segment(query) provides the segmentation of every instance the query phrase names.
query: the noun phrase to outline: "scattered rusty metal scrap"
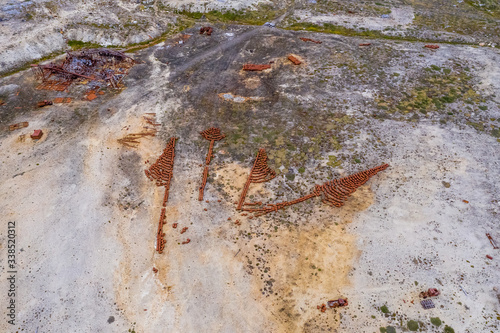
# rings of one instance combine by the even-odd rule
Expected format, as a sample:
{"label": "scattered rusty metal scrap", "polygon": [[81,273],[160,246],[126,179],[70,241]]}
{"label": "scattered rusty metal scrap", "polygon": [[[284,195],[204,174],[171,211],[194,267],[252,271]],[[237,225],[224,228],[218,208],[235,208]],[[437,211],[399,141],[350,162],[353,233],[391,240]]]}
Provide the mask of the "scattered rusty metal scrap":
{"label": "scattered rusty metal scrap", "polygon": [[303,38],[301,37],[300,39],[305,42],[312,42],[317,44],[321,44],[323,42],[315,40],[308,38]]}
{"label": "scattered rusty metal scrap", "polygon": [[62,97],[56,97],[58,98],[54,98],[54,103],[69,103],[73,100],[69,97],[64,98]]}
{"label": "scattered rusty metal scrap", "polygon": [[435,288],[430,288],[426,291],[421,292],[419,296],[425,299],[429,297],[433,297],[441,295],[440,294],[439,290]]}
{"label": "scattered rusty metal scrap", "polygon": [[53,102],[48,100],[44,100],[37,103],[38,108],[39,107],[42,107],[50,105],[53,105]]}
{"label": "scattered rusty metal scrap", "polygon": [[137,61],[125,55],[124,53],[104,48],[97,49],[85,49],[77,51],[68,52],[64,61],[57,63],[51,63],[44,65],[31,64],[31,67],[37,78],[43,82],[36,88],[38,89],[62,91],[66,89],[75,81],[91,81],[96,82],[100,81],[113,87],[117,88],[128,71]]}
{"label": "scattered rusty metal scrap", "polygon": [[[164,186],[165,190],[162,207],[165,207],[168,200],[170,184],[173,174],[173,170],[175,154],[175,143],[177,138],[171,137],[165,149],[156,162],[151,165],[149,169],[145,170],[146,177],[151,180],[156,182],[156,186]],[[165,208],[162,208],[160,218],[157,234],[157,240],[156,249],[159,254],[162,253],[166,242],[164,238],[165,234],[163,231],[163,225],[166,223],[165,218]]]}
{"label": "scattered rusty metal scrap", "polygon": [[345,299],[340,298],[336,300],[331,300],[326,303],[328,304],[322,304],[317,306],[317,310],[318,309],[322,312],[326,312],[328,305],[328,308],[331,308],[344,307],[348,305],[348,300],[347,298]]}
{"label": "scattered rusty metal scrap", "polygon": [[146,123],[154,127],[150,127],[148,126],[144,128],[154,130],[156,131],[156,127],[161,125],[162,124],[156,123],[155,115],[157,114],[153,113],[146,113],[143,117]]}
{"label": "scattered rusty metal scrap", "polygon": [[20,123],[9,125],[9,130],[12,131],[22,128],[30,126],[28,122],[20,122]]}
{"label": "scattered rusty metal scrap", "polygon": [[155,123],[155,116],[154,118],[155,113],[146,113],[143,117],[145,121],[149,125],[143,127],[145,131],[138,133],[131,133],[120,139],[118,139],[118,142],[128,147],[133,148],[137,148],[137,146],[140,142],[139,141],[140,138],[148,136],[156,136],[157,131],[156,127],[162,125]]}
{"label": "scattered rusty metal scrap", "polygon": [[287,207],[310,199],[318,196],[322,196],[322,202],[331,206],[339,207],[343,206],[348,197],[369,180],[373,176],[379,172],[385,170],[389,165],[384,163],[383,165],[364,171],[339,179],[324,183],[323,185],[316,185],[313,191],[309,194],[300,198],[290,201],[273,204],[268,204],[263,207],[255,208],[240,208],[243,210],[255,213],[255,217],[261,216],[271,212],[274,212]]}
{"label": "scattered rusty metal scrap", "polygon": [[434,49],[438,49],[439,47],[439,45],[435,45],[429,44],[424,46],[425,48]]}
{"label": "scattered rusty metal scrap", "polygon": [[153,131],[149,130],[144,132],[136,133],[132,133],[128,134],[124,137],[117,140],[117,141],[125,146],[132,148],[137,148],[137,145],[140,143],[139,138],[145,137],[148,136],[156,136],[156,131]]}
{"label": "scattered rusty metal scrap", "polygon": [[340,298],[336,300],[331,300],[327,302],[328,307],[332,308],[343,307],[347,306],[348,304],[348,300],[347,298],[345,299]]}
{"label": "scattered rusty metal scrap", "polygon": [[186,244],[190,243],[190,241],[191,241],[188,237],[185,242],[184,240],[182,243],[183,245]]}
{"label": "scattered rusty metal scrap", "polygon": [[212,34],[213,30],[213,28],[209,26],[205,27],[200,28],[200,34],[202,34],[206,33],[206,35],[210,36]]}
{"label": "scattered rusty metal scrap", "polygon": [[237,208],[239,210],[245,210],[242,205],[249,205],[244,203],[249,187],[251,183],[260,183],[269,181],[275,177],[276,175],[275,171],[270,168],[267,164],[267,155],[264,149],[259,149],[257,156],[246,183],[243,189]]}
{"label": "scattered rusty metal scrap", "polygon": [[271,67],[271,65],[265,64],[247,64],[243,65],[243,70],[246,71],[260,71],[268,69],[272,68]]}
{"label": "scattered rusty metal scrap", "polygon": [[360,43],[359,46],[369,46],[372,44],[370,43]]}
{"label": "scattered rusty metal scrap", "polygon": [[222,140],[226,136],[221,133],[220,129],[212,127],[205,130],[199,133],[206,139],[210,141],[209,151],[206,157],[201,187],[200,185],[199,190],[199,196],[198,200],[202,202],[204,194],[204,189],[206,185],[208,174],[208,166],[213,156],[213,149],[215,141]]}
{"label": "scattered rusty metal scrap", "polygon": [[486,235],[488,238],[494,249],[498,249],[498,247],[495,241],[489,233],[486,233]]}
{"label": "scattered rusty metal scrap", "polygon": [[300,65],[302,62],[294,56],[293,55],[289,55],[288,57],[288,61],[289,60],[295,65]]}
{"label": "scattered rusty metal scrap", "polygon": [[0,101],[0,106],[5,105],[5,103],[1,98]]}
{"label": "scattered rusty metal scrap", "polygon": [[318,309],[322,312],[326,312],[326,304],[323,303],[323,304],[317,306],[317,310]]}

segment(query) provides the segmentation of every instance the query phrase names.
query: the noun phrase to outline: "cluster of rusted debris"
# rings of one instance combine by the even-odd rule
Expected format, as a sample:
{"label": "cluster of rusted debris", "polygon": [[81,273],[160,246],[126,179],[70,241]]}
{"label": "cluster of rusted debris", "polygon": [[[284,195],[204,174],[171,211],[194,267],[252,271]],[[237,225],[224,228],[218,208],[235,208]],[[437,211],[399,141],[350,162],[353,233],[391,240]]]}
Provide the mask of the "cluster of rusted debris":
{"label": "cluster of rusted debris", "polygon": [[322,312],[326,312],[328,305],[328,308],[331,308],[344,307],[348,305],[348,300],[347,298],[345,299],[340,298],[336,300],[331,300],[326,303],[328,304],[322,304],[317,306],[317,310],[318,309]]}
{"label": "cluster of rusted debris", "polygon": [[250,184],[255,183],[268,181],[275,177],[275,172],[267,166],[267,156],[264,149],[260,149],[243,190],[237,209],[254,213],[256,217],[261,216],[268,213],[277,211],[284,208],[307,200],[318,196],[322,196],[322,202],[331,206],[341,207],[350,195],[355,192],[358,188],[364,184],[373,176],[379,172],[388,168],[389,164],[384,164],[380,166],[342,178],[327,182],[322,185],[316,185],[312,193],[294,200],[273,204],[268,204],[263,207],[253,208],[245,208],[242,206],[256,206],[262,203],[244,203],[245,198]]}
{"label": "cluster of rusted debris", "polygon": [[430,298],[431,297],[435,297],[440,295],[440,293],[438,289],[434,288],[430,288],[426,291],[421,292],[419,296],[424,299],[420,302],[424,309],[431,309],[435,307],[434,303],[433,302]]}
{"label": "cluster of rusted debris", "polygon": [[114,88],[119,87],[122,80],[136,61],[130,57],[121,52],[104,48],[98,49],[85,49],[77,51],[68,51],[65,60],[61,63],[51,63],[44,65],[31,64],[31,67],[37,78],[43,82],[36,89],[64,91],[74,82],[78,80],[85,81],[101,82]]}
{"label": "cluster of rusted debris", "polygon": [[208,176],[208,166],[213,156],[213,149],[215,141],[221,140],[226,137],[221,132],[219,128],[211,127],[199,133],[206,139],[210,141],[209,151],[206,157],[204,170],[202,179],[202,183],[199,189],[199,201],[202,201],[204,196],[204,188],[205,188]]}
{"label": "cluster of rusted debris", "polygon": [[213,30],[213,28],[209,26],[205,27],[200,28],[200,29],[199,33],[202,34],[206,33],[206,35],[210,36],[212,34]]}
{"label": "cluster of rusted debris", "polygon": [[136,148],[139,143],[139,139],[143,137],[150,136],[156,136],[156,127],[162,125],[155,122],[155,118],[154,120],[155,113],[146,113],[143,117],[145,121],[148,125],[143,127],[144,131],[137,133],[132,133],[128,134],[124,137],[117,140],[117,141],[125,146],[132,148]]}
{"label": "cluster of rusted debris", "polygon": [[439,45],[435,45],[429,44],[424,46],[425,48],[434,49],[439,49]]}
{"label": "cluster of rusted debris", "polygon": [[420,293],[420,297],[425,299],[429,297],[435,297],[440,295],[440,293],[438,289],[434,288],[430,288],[426,291],[424,291]]}
{"label": "cluster of rusted debris", "polygon": [[[168,200],[170,184],[173,174],[173,170],[175,154],[175,143],[177,138],[171,137],[165,149],[156,162],[152,164],[148,170],[145,170],[145,174],[150,180],[155,181],[157,186],[164,186],[165,190],[162,207],[165,207]],[[163,225],[166,223],[165,218],[165,208],[162,208],[157,233],[157,242],[156,249],[159,254],[162,253],[166,242],[164,238],[165,234],[163,231]]]}

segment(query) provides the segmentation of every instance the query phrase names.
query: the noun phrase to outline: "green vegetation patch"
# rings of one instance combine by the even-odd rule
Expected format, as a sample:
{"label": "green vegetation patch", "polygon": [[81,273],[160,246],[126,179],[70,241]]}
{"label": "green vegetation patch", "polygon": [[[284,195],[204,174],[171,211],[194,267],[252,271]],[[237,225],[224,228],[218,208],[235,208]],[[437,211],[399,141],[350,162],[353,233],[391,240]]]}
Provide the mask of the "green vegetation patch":
{"label": "green vegetation patch", "polygon": [[418,83],[407,91],[403,92],[401,98],[381,99],[377,101],[380,108],[386,110],[390,113],[398,112],[404,114],[416,111],[425,114],[432,111],[438,111],[444,109],[446,105],[454,102],[461,101],[469,104],[480,103],[482,99],[479,94],[475,91],[469,74],[463,69],[457,65],[453,71],[441,71],[440,67],[431,64],[431,67],[426,69],[425,73],[418,81]]}
{"label": "green vegetation patch", "polygon": [[439,317],[431,317],[430,319],[431,323],[435,326],[439,326],[443,323],[442,322]]}
{"label": "green vegetation patch", "polygon": [[86,42],[75,40],[70,40],[66,43],[74,50],[76,50],[84,48],[99,48],[103,47],[103,46],[97,43],[90,42]]}
{"label": "green vegetation patch", "polygon": [[389,313],[389,310],[387,306],[385,305],[383,305],[380,309],[381,312],[385,314]]}
{"label": "green vegetation patch", "polygon": [[200,19],[204,16],[209,20],[214,21],[236,23],[252,25],[261,25],[266,22],[271,21],[280,15],[284,13],[284,9],[276,9],[273,5],[265,4],[260,4],[256,10],[245,9],[237,10],[233,9],[224,11],[213,10],[205,13],[201,12],[194,12],[186,10],[181,11],[177,11],[177,13],[196,20]]}
{"label": "green vegetation patch", "polygon": [[415,320],[410,320],[407,324],[408,329],[411,331],[417,331],[419,328],[419,326],[418,322],[414,321]]}
{"label": "green vegetation patch", "polygon": [[446,325],[444,329],[444,333],[455,333],[454,329],[447,325]]}

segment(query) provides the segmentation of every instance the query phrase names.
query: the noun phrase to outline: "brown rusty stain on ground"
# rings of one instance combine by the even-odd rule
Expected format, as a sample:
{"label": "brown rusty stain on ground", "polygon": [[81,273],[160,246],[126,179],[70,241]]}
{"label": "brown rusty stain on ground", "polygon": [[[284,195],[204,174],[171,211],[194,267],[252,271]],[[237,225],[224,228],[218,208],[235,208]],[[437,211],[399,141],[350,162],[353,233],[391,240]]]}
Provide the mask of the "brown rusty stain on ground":
{"label": "brown rusty stain on ground", "polygon": [[[344,287],[351,285],[347,275],[360,254],[355,244],[355,236],[346,232],[345,225],[352,222],[358,212],[365,210],[374,202],[374,194],[366,184],[351,196],[344,207],[340,208],[325,207],[318,201],[312,216],[320,216],[319,209],[325,209],[327,214],[296,226],[280,227],[276,233],[271,232],[271,237],[267,239],[255,237],[247,241],[238,240],[242,251],[234,258],[240,261],[246,268],[247,272],[253,276],[253,297],[267,309],[268,319],[280,328],[273,332],[314,332],[336,328],[341,310],[322,313],[317,310],[316,306],[329,300],[347,296],[343,294]],[[262,223],[260,219],[246,220],[247,226],[252,224],[257,225],[261,223],[258,229],[269,231],[272,218]],[[229,238],[236,235],[237,231],[228,231],[229,224],[220,228],[218,236],[222,238]],[[272,293],[268,296],[262,292],[268,279],[268,274],[272,277]],[[256,269],[256,262],[269,268],[269,273],[264,273]],[[256,246],[263,247],[265,251],[257,253]]]}
{"label": "brown rusty stain on ground", "polygon": [[243,80],[246,88],[248,89],[252,89],[252,90],[257,88],[261,85],[261,81],[259,77],[249,77]]}

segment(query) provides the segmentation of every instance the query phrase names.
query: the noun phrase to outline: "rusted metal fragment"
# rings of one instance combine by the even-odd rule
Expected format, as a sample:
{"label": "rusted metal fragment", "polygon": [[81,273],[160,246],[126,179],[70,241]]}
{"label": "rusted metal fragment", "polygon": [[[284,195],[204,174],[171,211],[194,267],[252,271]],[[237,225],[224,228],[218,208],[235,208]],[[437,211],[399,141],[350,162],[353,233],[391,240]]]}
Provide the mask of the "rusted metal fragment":
{"label": "rusted metal fragment", "polygon": [[265,64],[246,64],[243,66],[243,70],[246,71],[261,71],[272,68],[271,67],[271,65]]}
{"label": "rusted metal fragment", "polygon": [[9,130],[12,131],[22,128],[30,126],[28,122],[20,122],[20,123],[9,125]]}
{"label": "rusted metal fragment", "polygon": [[299,59],[292,55],[289,55],[288,57],[288,61],[289,59],[293,64],[298,65],[300,65],[302,63]]}
{"label": "rusted metal fragment", "polygon": [[310,42],[318,44],[320,44],[323,42],[315,40],[309,38],[305,38],[301,37],[300,39],[305,42]]}
{"label": "rusted metal fragment", "polygon": [[39,107],[43,107],[51,105],[53,105],[53,102],[48,100],[44,100],[37,103],[38,108]]}
{"label": "rusted metal fragment", "polygon": [[43,135],[43,134],[42,130],[38,129],[40,130],[34,130],[33,134],[31,134],[31,138],[34,139],[40,139]]}
{"label": "rusted metal fragment", "polygon": [[369,46],[372,44],[370,43],[360,43],[359,46]]}
{"label": "rusted metal fragment", "polygon": [[494,249],[498,249],[498,247],[496,243],[492,237],[489,233],[486,233],[486,235],[492,245]]}
{"label": "rusted metal fragment", "polygon": [[64,98],[62,97],[59,97],[55,98],[53,102],[57,104],[62,103],[69,103],[73,100],[69,97]]}
{"label": "rusted metal fragment", "polygon": [[97,95],[95,93],[91,93],[87,95],[86,98],[87,100],[91,101],[95,99],[96,97],[97,99]]}
{"label": "rusted metal fragment", "polygon": [[437,45],[427,44],[429,45],[425,45],[425,48],[433,49],[437,49],[440,47]]}

